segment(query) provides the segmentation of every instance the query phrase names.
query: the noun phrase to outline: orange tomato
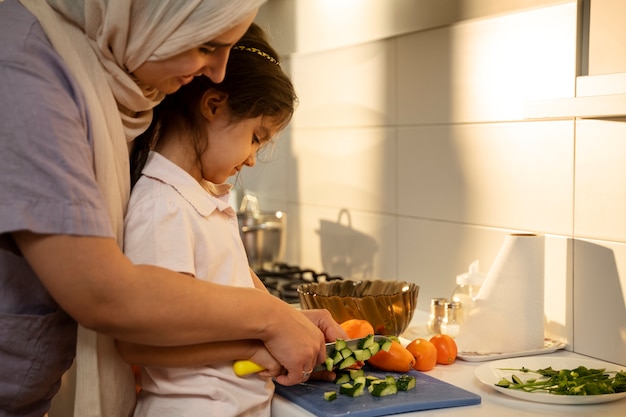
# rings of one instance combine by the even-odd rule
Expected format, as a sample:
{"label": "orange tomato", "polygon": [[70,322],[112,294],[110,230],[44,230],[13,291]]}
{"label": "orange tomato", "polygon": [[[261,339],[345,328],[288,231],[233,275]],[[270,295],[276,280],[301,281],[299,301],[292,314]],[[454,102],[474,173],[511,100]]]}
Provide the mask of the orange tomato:
{"label": "orange tomato", "polygon": [[436,347],[437,351],[437,364],[447,365],[454,363],[457,356],[457,347],[456,343],[453,338],[447,335],[443,334],[437,334],[430,339],[430,342]]}
{"label": "orange tomato", "polygon": [[394,340],[389,351],[380,350],[366,362],[381,370],[400,372],[408,372],[413,366],[415,362],[415,357],[403,346],[398,342]]}
{"label": "orange tomato", "polygon": [[362,338],[374,333],[373,327],[367,320],[359,319],[350,319],[341,323],[340,325],[347,334],[350,339],[357,338]]}
{"label": "orange tomato", "polygon": [[419,371],[429,371],[433,369],[437,363],[438,351],[434,344],[427,340],[422,338],[418,338],[409,343],[406,348],[415,358],[415,363],[412,368]]}

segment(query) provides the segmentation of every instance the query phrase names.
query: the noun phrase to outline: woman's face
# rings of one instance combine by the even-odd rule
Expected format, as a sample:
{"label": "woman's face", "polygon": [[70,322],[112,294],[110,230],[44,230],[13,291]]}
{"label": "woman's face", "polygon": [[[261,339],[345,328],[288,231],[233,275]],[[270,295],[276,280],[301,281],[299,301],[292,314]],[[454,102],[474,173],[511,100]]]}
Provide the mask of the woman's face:
{"label": "woman's face", "polygon": [[255,17],[256,12],[252,12],[240,23],[201,46],[184,52],[164,60],[156,61],[146,61],[135,70],[133,74],[141,83],[154,88],[165,94],[176,92],[181,86],[190,82],[194,76],[203,75],[218,83],[224,79],[227,61],[231,48],[243,35]]}

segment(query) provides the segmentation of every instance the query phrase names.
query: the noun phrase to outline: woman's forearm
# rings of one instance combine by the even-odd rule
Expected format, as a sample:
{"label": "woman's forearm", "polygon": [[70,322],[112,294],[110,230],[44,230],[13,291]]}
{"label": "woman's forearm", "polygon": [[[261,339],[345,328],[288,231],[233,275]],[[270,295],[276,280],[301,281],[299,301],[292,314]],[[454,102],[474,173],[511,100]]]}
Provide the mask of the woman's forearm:
{"label": "woman's forearm", "polygon": [[113,239],[92,237],[60,236],[46,236],[27,233],[16,233],[16,242],[33,268],[56,301],[73,317],[84,326],[113,336],[118,339],[151,345],[182,345],[202,343],[212,341],[263,338],[268,321],[272,321],[273,311],[284,307],[265,292],[255,288],[237,288],[208,283],[189,276],[152,266],[133,265],[121,252]]}
{"label": "woman's forearm", "polygon": [[291,385],[301,382],[303,373],[325,360],[324,342],[340,337],[343,333],[327,311],[316,317],[315,322],[289,305],[261,289],[231,287],[206,282],[158,267],[133,265],[123,254],[113,239],[108,238],[59,235],[42,235],[25,232],[13,233],[14,240],[37,275],[60,306],[85,327],[107,334],[117,339],[142,344],[160,346],[190,345],[210,342],[247,339],[260,339],[273,358],[279,358],[284,369],[277,379],[280,384]]}

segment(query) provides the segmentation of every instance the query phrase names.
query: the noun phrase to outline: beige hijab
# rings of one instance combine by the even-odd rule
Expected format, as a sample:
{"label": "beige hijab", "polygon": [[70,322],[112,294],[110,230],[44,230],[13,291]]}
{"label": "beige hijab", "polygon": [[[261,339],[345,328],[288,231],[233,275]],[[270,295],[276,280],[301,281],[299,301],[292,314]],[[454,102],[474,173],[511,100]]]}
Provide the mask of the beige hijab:
{"label": "beige hijab", "polygon": [[[112,225],[121,248],[123,240],[123,219],[130,191],[128,144],[150,124],[153,107],[164,97],[154,89],[138,83],[131,74],[144,61],[164,59],[198,46],[229,29],[267,0],[20,0],[37,18],[53,45],[76,79],[86,99],[94,141],[95,171],[98,185],[105,199]],[[135,403],[134,380],[129,366],[119,358],[112,339],[79,327],[76,362],[77,381],[74,416],[79,417],[125,417],[131,415]]]}

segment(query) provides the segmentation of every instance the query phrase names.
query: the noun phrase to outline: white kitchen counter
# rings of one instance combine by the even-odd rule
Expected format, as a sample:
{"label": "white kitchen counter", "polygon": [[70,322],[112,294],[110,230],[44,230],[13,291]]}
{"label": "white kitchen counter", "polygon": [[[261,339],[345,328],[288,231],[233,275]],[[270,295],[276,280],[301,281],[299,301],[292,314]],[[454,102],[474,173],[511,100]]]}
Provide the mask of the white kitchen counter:
{"label": "white kitchen counter", "polygon": [[[411,417],[443,416],[474,417],[486,417],[505,416],[509,417],[556,416],[590,416],[617,417],[626,415],[626,399],[601,404],[587,405],[563,405],[536,403],[517,399],[498,392],[483,384],[474,376],[474,370],[486,362],[468,362],[458,359],[454,364],[446,366],[438,365],[426,374],[481,396],[481,405],[457,407],[397,414],[394,416]],[[272,406],[272,417],[315,417],[315,415],[294,404],[280,396],[276,394]],[[417,313],[413,321],[417,323],[411,326],[403,336],[420,337],[425,326],[418,322],[424,318],[424,313]],[[588,358],[587,357],[563,350],[543,356],[546,357]]]}

